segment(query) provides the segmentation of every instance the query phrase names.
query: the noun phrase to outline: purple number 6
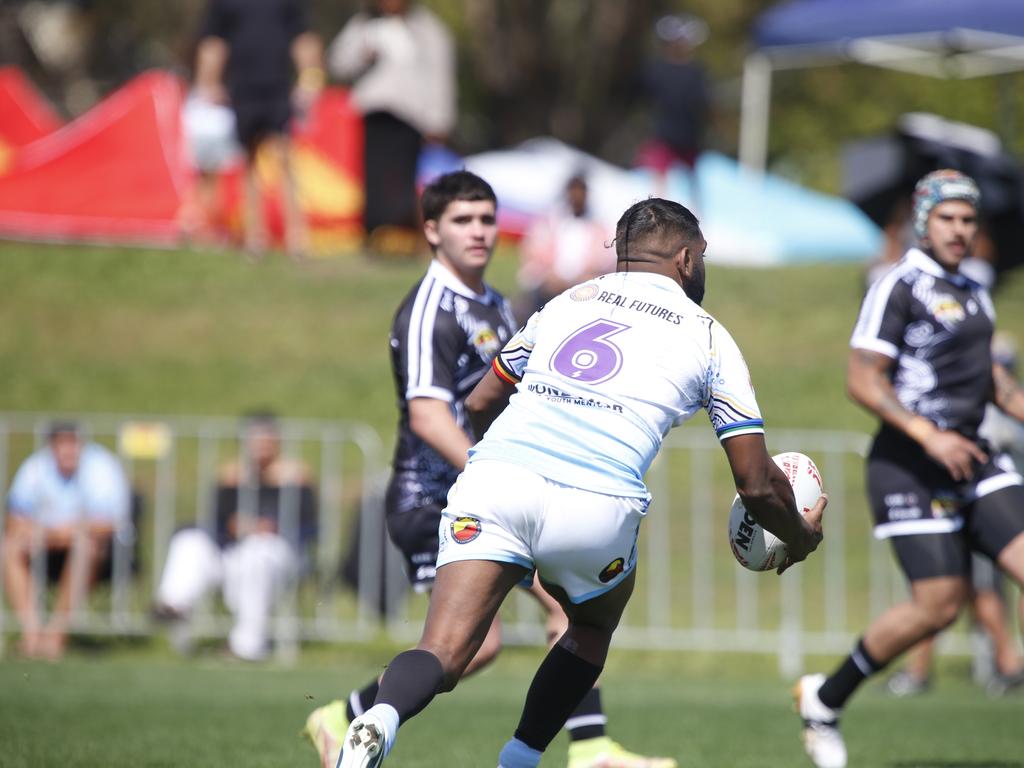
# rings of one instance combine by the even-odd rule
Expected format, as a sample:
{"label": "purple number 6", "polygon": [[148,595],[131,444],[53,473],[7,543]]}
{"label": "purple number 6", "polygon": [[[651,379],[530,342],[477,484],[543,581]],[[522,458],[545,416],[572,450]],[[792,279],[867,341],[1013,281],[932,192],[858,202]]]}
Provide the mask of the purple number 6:
{"label": "purple number 6", "polygon": [[612,336],[629,328],[629,326],[606,320],[596,320],[580,328],[562,342],[552,355],[549,365],[555,371],[574,380],[594,384],[605,381],[618,373],[622,364],[622,353],[619,347],[607,340]]}

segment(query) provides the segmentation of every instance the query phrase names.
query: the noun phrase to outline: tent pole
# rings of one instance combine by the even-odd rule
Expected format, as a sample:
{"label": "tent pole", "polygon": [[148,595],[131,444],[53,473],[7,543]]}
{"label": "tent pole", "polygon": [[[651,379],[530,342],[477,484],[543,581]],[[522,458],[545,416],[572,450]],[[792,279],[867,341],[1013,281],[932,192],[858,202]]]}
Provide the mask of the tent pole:
{"label": "tent pole", "polygon": [[762,174],[766,167],[772,75],[772,65],[769,57],[761,53],[753,52],[745,58],[742,80],[739,146],[739,163],[747,169]]}

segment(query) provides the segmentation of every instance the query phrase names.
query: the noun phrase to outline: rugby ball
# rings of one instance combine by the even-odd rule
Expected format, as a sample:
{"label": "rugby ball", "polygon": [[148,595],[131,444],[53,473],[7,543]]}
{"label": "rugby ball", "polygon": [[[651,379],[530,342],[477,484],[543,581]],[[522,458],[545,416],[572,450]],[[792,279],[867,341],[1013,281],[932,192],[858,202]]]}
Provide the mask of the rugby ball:
{"label": "rugby ball", "polygon": [[[773,534],[761,527],[745,509],[737,494],[732,504],[728,528],[730,548],[736,560],[745,568],[755,571],[773,570],[783,563],[787,555],[786,544]],[[822,483],[821,476],[814,462],[806,455],[796,452],[787,452],[773,456],[773,460],[784,472],[793,488],[797,509],[805,515],[814,505],[822,494]]]}

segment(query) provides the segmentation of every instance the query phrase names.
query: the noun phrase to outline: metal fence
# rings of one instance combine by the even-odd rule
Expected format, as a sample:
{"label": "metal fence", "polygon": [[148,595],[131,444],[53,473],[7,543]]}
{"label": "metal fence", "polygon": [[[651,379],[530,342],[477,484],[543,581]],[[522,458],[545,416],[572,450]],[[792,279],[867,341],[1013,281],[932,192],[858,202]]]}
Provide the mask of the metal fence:
{"label": "metal fence", "polygon": [[[273,631],[278,657],[293,657],[301,640],[366,640],[380,633],[380,606],[395,603],[404,584],[400,563],[387,549],[382,525],[381,492],[386,464],[380,438],[372,428],[360,423],[284,420],[279,421],[283,457],[308,464],[316,478],[317,536],[307,555],[308,564],[279,603]],[[109,448],[120,458],[138,507],[131,525],[122,525],[113,538],[109,581],[98,584],[87,602],[78,606],[70,618],[70,631],[81,634],[146,635],[159,629],[151,614],[154,590],[159,581],[170,537],[177,528],[192,525],[211,531],[214,526],[214,489],[220,464],[241,454],[243,437],[238,419],[195,417],[132,417],[116,415],[61,415],[60,419],[78,422],[85,438]],[[53,415],[33,414],[0,414],[0,489],[5,499],[11,479],[23,460],[45,443]],[[225,636],[231,620],[214,595],[193,611],[188,630],[198,638]],[[32,557],[32,571],[41,615],[47,615],[46,551],[38,547]],[[0,642],[16,621],[6,601],[0,613]],[[356,566],[346,585],[341,573],[346,562]],[[281,495],[283,517],[288,517],[286,494]],[[4,503],[0,516],[8,514]]]}
{"label": "metal fence", "polygon": [[[863,487],[863,458],[869,438],[853,433],[772,430],[768,438],[771,451],[802,451],[816,460],[831,500],[825,515],[825,542],[812,558],[782,575],[748,572],[734,562],[727,542],[727,518],[734,490],[724,452],[706,425],[692,425],[672,432],[646,479],[655,499],[642,529],[637,588],[614,640],[618,647],[776,654],[781,672],[789,677],[801,671],[806,654],[842,654],[873,617],[906,592],[887,545],[873,540]],[[279,658],[293,658],[303,640],[347,642],[369,640],[383,631],[394,640],[410,642],[417,638],[427,601],[409,598],[400,557],[388,542],[383,525],[382,493],[387,471],[387,455],[378,434],[367,425],[337,422],[282,420],[283,455],[309,464],[317,478],[318,534],[303,575],[279,604],[273,632]],[[141,506],[135,529],[117,532],[109,584],[101,586],[72,618],[72,632],[135,635],[157,631],[149,612],[172,531],[185,524],[210,527],[212,494],[218,466],[240,450],[240,426],[236,419],[188,417],[146,418],[89,415],[77,417],[89,436],[119,454]],[[50,417],[36,414],[0,415],[0,489],[4,494],[19,463],[44,442]],[[507,643],[543,643],[542,616],[531,598],[517,591],[502,610]],[[199,636],[220,637],[227,634],[231,619],[214,596],[194,613],[190,630]],[[939,649],[957,654],[970,650],[966,632],[944,634]],[[14,626],[8,607],[0,611],[0,638]],[[350,568],[347,581],[340,576],[346,562]]]}

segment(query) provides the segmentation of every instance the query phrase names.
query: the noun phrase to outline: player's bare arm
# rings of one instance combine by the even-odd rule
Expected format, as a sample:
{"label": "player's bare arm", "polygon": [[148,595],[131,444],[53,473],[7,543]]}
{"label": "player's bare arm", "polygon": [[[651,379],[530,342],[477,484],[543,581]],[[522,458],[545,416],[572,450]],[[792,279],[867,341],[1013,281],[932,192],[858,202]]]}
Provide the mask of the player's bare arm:
{"label": "player's bare arm", "polygon": [[1020,421],[1024,421],[1024,389],[1008,369],[998,363],[993,363],[994,402],[1002,410]]}
{"label": "player's bare arm", "polygon": [[468,397],[465,404],[475,436],[482,437],[496,417],[503,411],[515,389],[515,385],[500,378],[491,367],[487,372]]}
{"label": "player's bare arm", "polygon": [[941,429],[932,421],[907,409],[901,404],[891,383],[890,372],[896,361],[883,354],[863,349],[852,349],[848,360],[847,385],[848,393],[853,400],[890,426],[903,432],[922,446],[929,457],[944,467],[956,481],[968,479],[974,474],[974,462],[985,462],[988,456],[972,441],[955,432]]}
{"label": "player's bare arm", "polygon": [[439,399],[420,397],[408,401],[410,429],[454,467],[460,471],[464,469],[468,456],[468,451],[472,444],[471,440],[459,426],[451,411],[451,407],[448,402]]}
{"label": "player's bare arm", "polygon": [[747,434],[728,438],[722,444],[729,461],[737,491],[745,507],[759,524],[786,543],[788,555],[786,562],[778,569],[779,574],[793,564],[803,560],[816,549],[823,537],[821,520],[828,496],[823,495],[805,517],[797,509],[793,489],[789,481],[767,452],[763,434]]}

